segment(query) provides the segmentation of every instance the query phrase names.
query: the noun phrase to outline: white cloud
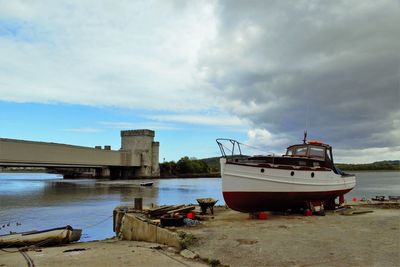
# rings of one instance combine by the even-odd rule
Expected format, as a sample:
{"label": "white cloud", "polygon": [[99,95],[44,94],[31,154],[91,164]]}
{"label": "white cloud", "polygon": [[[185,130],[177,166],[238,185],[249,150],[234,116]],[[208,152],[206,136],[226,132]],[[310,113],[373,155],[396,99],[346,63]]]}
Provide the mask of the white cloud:
{"label": "white cloud", "polygon": [[255,128],[257,129],[250,129],[247,133],[248,139],[246,143],[250,149],[252,149],[259,152],[256,153],[269,153],[267,154],[276,153],[284,153],[284,152],[290,141],[290,139],[284,135],[275,135],[265,129]]}
{"label": "white cloud", "polygon": [[373,148],[359,149],[334,149],[333,147],[334,153],[334,158],[335,162],[342,163],[371,163],[376,161],[391,160],[400,160],[400,146],[396,146],[394,147]]}
{"label": "white cloud", "polygon": [[99,105],[166,110],[204,110],[212,106],[207,96],[198,90],[192,89],[201,87],[201,81],[195,79],[199,49],[216,35],[215,4],[207,1],[197,1],[189,4],[171,1],[142,2],[120,1],[116,3],[109,1],[96,2],[86,1],[71,2],[49,1],[32,2],[18,1],[2,1],[0,5],[0,79],[0,100],[27,102],[60,102],[90,105]]}
{"label": "white cloud", "polygon": [[82,127],[80,128],[72,128],[62,129],[62,131],[70,132],[85,133],[91,133],[102,132],[105,130],[96,128],[88,127]]}
{"label": "white cloud", "polygon": [[126,129],[141,129],[162,130],[174,130],[178,129],[177,127],[171,124],[165,123],[147,122],[149,123],[137,122],[139,123],[133,122],[100,122],[101,125],[103,125],[108,128],[119,129],[123,130]]}
{"label": "white cloud", "polygon": [[223,127],[230,126],[244,127],[248,127],[249,121],[241,119],[239,117],[223,115],[194,115],[176,114],[171,115],[155,115],[147,116],[147,118],[154,120],[172,122],[191,124],[210,125]]}

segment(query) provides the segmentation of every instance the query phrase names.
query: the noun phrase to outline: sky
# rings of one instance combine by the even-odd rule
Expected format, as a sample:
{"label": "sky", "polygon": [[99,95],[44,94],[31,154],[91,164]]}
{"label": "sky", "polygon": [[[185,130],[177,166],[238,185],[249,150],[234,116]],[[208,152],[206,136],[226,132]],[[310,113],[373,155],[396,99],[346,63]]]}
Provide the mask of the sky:
{"label": "sky", "polygon": [[160,142],[160,161],[178,160],[184,156],[203,158],[220,155],[215,138],[232,138],[252,147],[256,154],[284,153],[286,147],[302,141],[304,129],[308,131],[308,139],[316,139],[333,145],[336,162],[357,163],[400,159],[400,26],[400,0],[362,1],[236,1],[232,0],[208,1],[163,0],[133,1],[56,1],[48,0],[38,1],[0,0],[0,137],[71,144],[87,146],[111,145],[113,149],[120,149],[120,130],[135,129],[153,129],[156,133],[155,140]]}

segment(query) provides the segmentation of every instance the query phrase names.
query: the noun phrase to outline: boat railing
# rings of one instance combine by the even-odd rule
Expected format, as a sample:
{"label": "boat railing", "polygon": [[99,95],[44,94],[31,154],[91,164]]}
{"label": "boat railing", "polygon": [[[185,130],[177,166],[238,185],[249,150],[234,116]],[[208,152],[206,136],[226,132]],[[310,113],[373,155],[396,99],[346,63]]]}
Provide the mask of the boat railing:
{"label": "boat railing", "polygon": [[243,156],[242,153],[241,146],[240,148],[241,143],[233,139],[218,138],[216,141],[220,149],[220,151],[222,155],[224,158],[236,156]]}

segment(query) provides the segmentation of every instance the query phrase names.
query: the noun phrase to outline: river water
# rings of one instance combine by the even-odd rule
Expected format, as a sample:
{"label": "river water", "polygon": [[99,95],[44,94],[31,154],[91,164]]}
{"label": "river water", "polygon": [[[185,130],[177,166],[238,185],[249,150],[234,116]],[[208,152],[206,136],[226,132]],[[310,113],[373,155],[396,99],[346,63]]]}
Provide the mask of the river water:
{"label": "river water", "polygon": [[[224,204],[221,189],[221,178],[171,179],[155,179],[153,187],[141,187],[140,183],[144,180],[104,180],[82,179],[76,180],[64,179],[60,176],[55,174],[31,173],[0,173],[0,235],[13,231],[17,232],[57,227],[69,224],[75,228],[83,228],[82,241],[102,239],[113,236],[112,227],[112,212],[115,207],[121,205],[133,204],[135,197],[143,197],[143,206],[148,206],[152,203],[159,205],[168,204],[185,204],[196,203],[197,198],[211,197],[218,200],[218,204]],[[357,177],[357,187],[345,196],[348,200],[354,197],[361,198],[370,198],[377,195],[400,195],[400,172],[358,172]]]}

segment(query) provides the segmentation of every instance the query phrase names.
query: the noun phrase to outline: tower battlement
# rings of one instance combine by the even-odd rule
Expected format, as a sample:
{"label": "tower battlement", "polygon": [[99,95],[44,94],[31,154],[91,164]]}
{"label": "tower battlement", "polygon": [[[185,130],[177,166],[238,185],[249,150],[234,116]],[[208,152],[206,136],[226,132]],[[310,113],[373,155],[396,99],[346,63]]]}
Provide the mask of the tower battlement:
{"label": "tower battlement", "polygon": [[155,132],[152,130],[144,129],[140,129],[138,130],[125,130],[121,131],[121,137],[136,136],[146,136],[153,137],[155,136]]}

